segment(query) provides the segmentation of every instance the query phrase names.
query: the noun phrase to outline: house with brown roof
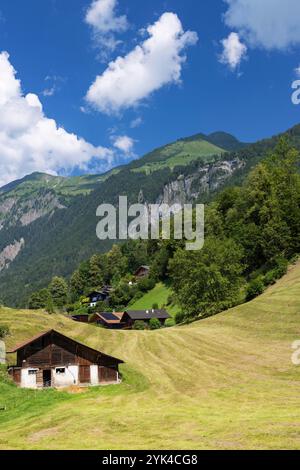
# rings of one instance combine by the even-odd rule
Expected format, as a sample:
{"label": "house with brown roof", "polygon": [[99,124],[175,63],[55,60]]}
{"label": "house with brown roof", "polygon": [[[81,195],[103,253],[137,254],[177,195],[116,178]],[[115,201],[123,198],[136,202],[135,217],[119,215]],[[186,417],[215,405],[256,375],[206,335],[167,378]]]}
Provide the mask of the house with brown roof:
{"label": "house with brown roof", "polygon": [[111,329],[123,329],[127,326],[122,322],[122,319],[124,312],[103,312],[99,313],[96,313],[90,316],[90,323],[92,323]]}
{"label": "house with brown roof", "polygon": [[9,373],[17,385],[26,388],[65,387],[74,385],[83,386],[114,384],[120,383],[119,364],[123,363],[123,361],[91,348],[68,337],[54,330],[49,330],[38,335],[18,345],[7,353],[10,354],[16,354],[16,365],[8,368]]}
{"label": "house with brown roof", "polygon": [[162,326],[164,325],[167,319],[171,318],[167,311],[163,309],[154,309],[150,310],[138,310],[140,311],[127,310],[123,312],[104,312],[98,313],[93,315],[91,320],[92,322],[110,329],[131,329],[136,321],[142,321],[148,324],[150,320],[154,318],[159,320]]}

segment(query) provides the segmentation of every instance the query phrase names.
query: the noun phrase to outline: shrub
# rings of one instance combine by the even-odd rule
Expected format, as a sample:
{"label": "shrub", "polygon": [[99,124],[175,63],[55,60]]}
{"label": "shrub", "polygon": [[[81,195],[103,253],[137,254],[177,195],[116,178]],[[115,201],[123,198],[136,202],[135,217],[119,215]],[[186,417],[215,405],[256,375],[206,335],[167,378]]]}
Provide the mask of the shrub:
{"label": "shrub", "polygon": [[42,289],[41,291],[35,292],[30,296],[28,304],[29,309],[42,309],[46,307],[48,300],[50,296],[48,289]]}
{"label": "shrub", "polygon": [[142,291],[142,292],[146,292],[151,290],[155,287],[156,283],[154,279],[152,278],[144,278],[138,282],[138,289]]}
{"label": "shrub", "polygon": [[10,331],[8,326],[6,325],[0,325],[0,339],[4,339],[8,334],[9,336]]}
{"label": "shrub", "polygon": [[49,297],[46,304],[45,309],[48,314],[53,314],[55,311],[53,301],[51,297]]}
{"label": "shrub", "polygon": [[134,296],[130,302],[129,301],[129,306],[132,305],[143,297],[144,294],[140,291],[138,291]]}
{"label": "shrub", "polygon": [[182,312],[178,312],[175,316],[175,320],[176,324],[180,324],[184,322],[185,318],[185,314]]}
{"label": "shrub", "polygon": [[96,306],[92,307],[88,306],[81,306],[80,308],[81,310],[84,309],[84,313],[94,314],[92,313],[94,313],[107,311],[108,305],[107,303],[101,301],[96,303]]}
{"label": "shrub", "polygon": [[65,308],[68,313],[72,313],[75,309],[75,304],[67,304]]}
{"label": "shrub", "polygon": [[275,284],[278,278],[276,273],[275,271],[277,270],[271,270],[264,276],[264,280],[265,286],[267,286]]}
{"label": "shrub", "polygon": [[249,301],[260,295],[264,292],[265,286],[262,278],[260,277],[251,281],[247,287],[246,300]]}
{"label": "shrub", "polygon": [[65,280],[61,277],[55,276],[50,283],[48,289],[53,302],[53,305],[59,308],[62,308],[67,302],[68,290],[68,286]]}
{"label": "shrub", "polygon": [[161,325],[160,321],[156,318],[152,318],[149,323],[150,330],[155,330],[160,329],[162,325]]}
{"label": "shrub", "polygon": [[174,318],[171,318],[167,319],[165,323],[165,327],[167,327],[167,328],[175,326],[176,323],[175,322]]}
{"label": "shrub", "polygon": [[288,266],[288,262],[285,258],[279,257],[275,259],[275,266],[273,269],[266,273],[264,280],[266,286],[275,284],[276,281],[282,277],[287,273]]}
{"label": "shrub", "polygon": [[135,321],[133,326],[134,330],[145,330],[147,327],[146,323],[144,321],[138,320],[136,321]]}
{"label": "shrub", "polygon": [[89,312],[89,307],[83,306],[82,307],[76,310],[74,310],[73,314],[76,315],[85,315],[91,312]]}
{"label": "shrub", "polygon": [[157,310],[159,309],[159,307],[157,303],[155,303],[152,305],[152,309]]}
{"label": "shrub", "polygon": [[279,257],[276,260],[276,265],[274,271],[274,272],[277,277],[277,279],[279,279],[284,276],[287,272],[288,268],[288,262],[285,258]]}

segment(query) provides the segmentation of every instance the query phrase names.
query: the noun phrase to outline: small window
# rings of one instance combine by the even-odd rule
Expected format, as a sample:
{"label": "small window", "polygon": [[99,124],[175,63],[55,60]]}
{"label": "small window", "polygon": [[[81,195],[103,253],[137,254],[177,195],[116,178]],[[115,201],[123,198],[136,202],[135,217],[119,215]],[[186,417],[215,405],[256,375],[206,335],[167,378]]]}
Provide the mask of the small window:
{"label": "small window", "polygon": [[36,375],[37,373],[37,369],[32,369],[28,371],[28,375]]}
{"label": "small window", "polygon": [[59,375],[65,374],[65,370],[66,372],[65,368],[56,368],[56,374]]}

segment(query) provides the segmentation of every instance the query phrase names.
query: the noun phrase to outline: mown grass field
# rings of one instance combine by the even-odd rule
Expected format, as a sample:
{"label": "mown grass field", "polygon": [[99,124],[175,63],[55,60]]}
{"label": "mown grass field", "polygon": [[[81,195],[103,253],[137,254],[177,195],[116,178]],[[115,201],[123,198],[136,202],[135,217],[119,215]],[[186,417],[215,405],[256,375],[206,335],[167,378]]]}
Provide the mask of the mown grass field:
{"label": "mown grass field", "polygon": [[300,368],[291,363],[292,342],[300,338],[300,262],[277,284],[254,301],[209,319],[187,326],[155,331],[109,331],[74,322],[58,315],[49,316],[44,313],[1,309],[0,322],[10,325],[12,333],[7,342],[9,346],[51,327],[123,359],[127,362],[122,368],[124,380],[123,385],[84,390],[81,394],[56,391],[30,391],[18,389],[2,378],[0,382],[0,404],[6,404],[7,411],[0,411],[0,449],[9,449],[240,449],[300,449]]}

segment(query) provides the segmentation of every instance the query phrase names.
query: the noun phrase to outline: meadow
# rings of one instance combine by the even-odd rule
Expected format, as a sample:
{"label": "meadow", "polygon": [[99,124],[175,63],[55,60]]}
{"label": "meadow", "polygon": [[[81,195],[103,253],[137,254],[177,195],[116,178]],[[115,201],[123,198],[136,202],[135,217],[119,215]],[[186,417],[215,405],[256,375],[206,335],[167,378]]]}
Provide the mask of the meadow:
{"label": "meadow", "polygon": [[300,369],[291,362],[292,342],[300,338],[300,262],[291,267],[287,275],[255,300],[208,319],[188,325],[154,331],[111,331],[74,322],[58,314],[48,315],[40,311],[0,309],[0,323],[9,325],[12,334],[6,339],[8,348],[44,330],[54,328],[76,339],[127,361],[122,367],[123,381],[122,385],[67,391],[34,391],[18,389],[8,380],[2,368],[0,382],[0,406],[6,406],[6,411],[0,411],[0,449],[300,449]]}
{"label": "meadow", "polygon": [[129,306],[130,310],[141,310],[152,309],[154,304],[158,304],[158,308],[165,308],[173,318],[180,309],[176,304],[169,304],[169,298],[175,294],[170,287],[164,283],[160,282],[161,283],[157,283],[155,287],[144,295],[144,296]]}

